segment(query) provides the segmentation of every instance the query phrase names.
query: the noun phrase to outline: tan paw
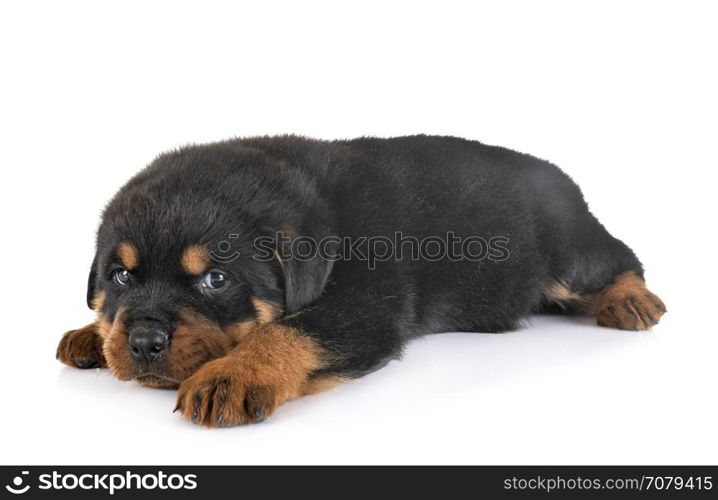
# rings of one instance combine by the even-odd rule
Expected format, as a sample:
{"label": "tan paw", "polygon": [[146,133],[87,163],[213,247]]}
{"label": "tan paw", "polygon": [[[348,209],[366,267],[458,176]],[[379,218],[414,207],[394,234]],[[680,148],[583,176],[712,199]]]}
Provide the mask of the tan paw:
{"label": "tan paw", "polygon": [[610,286],[599,295],[597,306],[597,325],[627,330],[646,330],[657,324],[662,316],[666,311],[666,307],[659,297],[646,288],[642,279],[632,273],[627,273],[619,277],[614,284]]}
{"label": "tan paw", "polygon": [[209,427],[221,427],[260,422],[270,416],[278,405],[298,395],[297,388],[289,385],[287,380],[279,374],[256,367],[247,366],[236,358],[225,357],[208,363],[180,385],[177,402],[177,408],[186,420]]}
{"label": "tan paw", "polygon": [[311,373],[320,367],[321,350],[312,339],[289,327],[270,324],[261,327],[246,336],[230,355],[208,362],[180,385],[176,410],[180,411],[184,418],[195,423],[211,427],[219,427],[258,422],[270,416],[277,407],[287,401],[303,394]]}
{"label": "tan paw", "polygon": [[58,346],[56,353],[56,358],[62,362],[70,366],[83,369],[102,367],[107,367],[106,363],[102,350],[102,338],[97,332],[96,326],[94,323],[79,329],[70,331],[64,334]]}

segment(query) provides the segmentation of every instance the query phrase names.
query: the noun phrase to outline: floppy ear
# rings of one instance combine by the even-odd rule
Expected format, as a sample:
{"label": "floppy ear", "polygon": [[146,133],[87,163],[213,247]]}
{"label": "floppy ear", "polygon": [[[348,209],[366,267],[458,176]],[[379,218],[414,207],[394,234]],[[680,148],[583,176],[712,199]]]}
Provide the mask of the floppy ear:
{"label": "floppy ear", "polygon": [[97,254],[95,254],[91,267],[88,278],[87,289],[87,297],[86,295],[87,304],[90,309],[94,309],[93,304],[95,297],[96,288],[97,282]]}
{"label": "floppy ear", "polygon": [[278,251],[277,256],[283,269],[285,294],[285,314],[293,314],[316,300],[321,294],[332,270],[334,260],[325,258],[317,253],[308,259],[298,258],[285,249],[285,251]]}

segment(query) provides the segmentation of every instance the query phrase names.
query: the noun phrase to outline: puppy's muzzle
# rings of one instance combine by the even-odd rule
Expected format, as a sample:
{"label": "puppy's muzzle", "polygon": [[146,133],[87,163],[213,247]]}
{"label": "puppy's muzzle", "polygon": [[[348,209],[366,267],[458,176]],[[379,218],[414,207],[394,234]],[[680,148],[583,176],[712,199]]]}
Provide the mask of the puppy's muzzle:
{"label": "puppy's muzzle", "polygon": [[165,329],[157,327],[139,327],[132,330],[129,335],[129,348],[131,357],[138,362],[152,363],[161,357],[161,355],[169,348],[169,334]]}

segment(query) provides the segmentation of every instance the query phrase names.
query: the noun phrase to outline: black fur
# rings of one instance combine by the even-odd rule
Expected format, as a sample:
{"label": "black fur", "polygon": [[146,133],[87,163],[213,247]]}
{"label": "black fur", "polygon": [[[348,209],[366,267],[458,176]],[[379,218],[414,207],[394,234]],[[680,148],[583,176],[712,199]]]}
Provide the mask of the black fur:
{"label": "black fur", "polygon": [[[231,140],[208,145],[190,146],[163,155],[127,183],[107,207],[98,235],[98,251],[89,280],[88,300],[98,288],[106,291],[105,312],[112,319],[120,302],[133,305],[132,314],[139,318],[150,316],[172,325],[179,305],[188,305],[219,324],[229,324],[255,315],[251,296],[281,305],[287,314],[278,321],[299,328],[332,354],[332,364],[322,371],[351,378],[370,372],[400,354],[403,344],[418,335],[446,331],[498,332],[513,329],[522,317],[546,307],[545,286],[562,281],[577,293],[596,294],[618,275],[631,269],[641,274],[641,264],[625,244],[611,236],[589,211],[577,185],[555,165],[524,154],[454,137],[414,136],[388,139],[368,138],[340,141],[319,141],[292,135]],[[506,257],[500,260],[380,260],[371,271],[366,261],[315,258],[307,262],[254,259],[257,237],[275,238],[279,231],[293,238],[337,236],[353,238],[383,236],[393,239],[396,231],[419,239],[453,232],[460,237],[505,238]],[[216,249],[223,240],[231,243],[231,252],[239,251],[238,259],[215,265],[231,277],[230,287],[210,296],[197,289],[195,282],[176,268],[183,250],[193,243]],[[137,245],[144,263],[133,277],[139,285],[130,291],[120,290],[111,283],[115,261],[111,252],[119,242],[128,240]]]}

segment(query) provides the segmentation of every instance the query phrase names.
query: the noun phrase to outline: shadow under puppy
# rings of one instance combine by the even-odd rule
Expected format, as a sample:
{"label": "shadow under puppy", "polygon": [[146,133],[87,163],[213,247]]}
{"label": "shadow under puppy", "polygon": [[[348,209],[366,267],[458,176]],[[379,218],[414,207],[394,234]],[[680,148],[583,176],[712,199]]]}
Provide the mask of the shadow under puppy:
{"label": "shadow under puppy", "polygon": [[[498,332],[513,329],[526,314],[556,309],[570,313],[595,314],[599,325],[639,331],[655,325],[666,309],[660,299],[645,287],[641,263],[627,246],[610,235],[589,211],[578,187],[557,166],[527,155],[458,138],[425,136],[322,141],[293,136],[240,139],[189,147],[162,155],[129,181],[106,207],[97,236],[96,255],[89,275],[87,301],[97,314],[96,322],[65,334],[58,348],[58,359],[78,368],[108,367],[116,377],[154,387],[179,388],[177,408],[185,418],[206,426],[223,426],[262,421],[280,404],[302,395],[316,392],[376,370],[400,354],[404,343],[420,335],[444,331]],[[394,255],[371,262],[348,255],[339,242],[348,238],[360,253],[369,251],[367,237],[394,239],[397,232],[422,244],[448,234],[463,241],[502,241],[501,258],[439,255]],[[316,250],[296,256],[300,241]],[[317,253],[318,242],[330,242]]]}

